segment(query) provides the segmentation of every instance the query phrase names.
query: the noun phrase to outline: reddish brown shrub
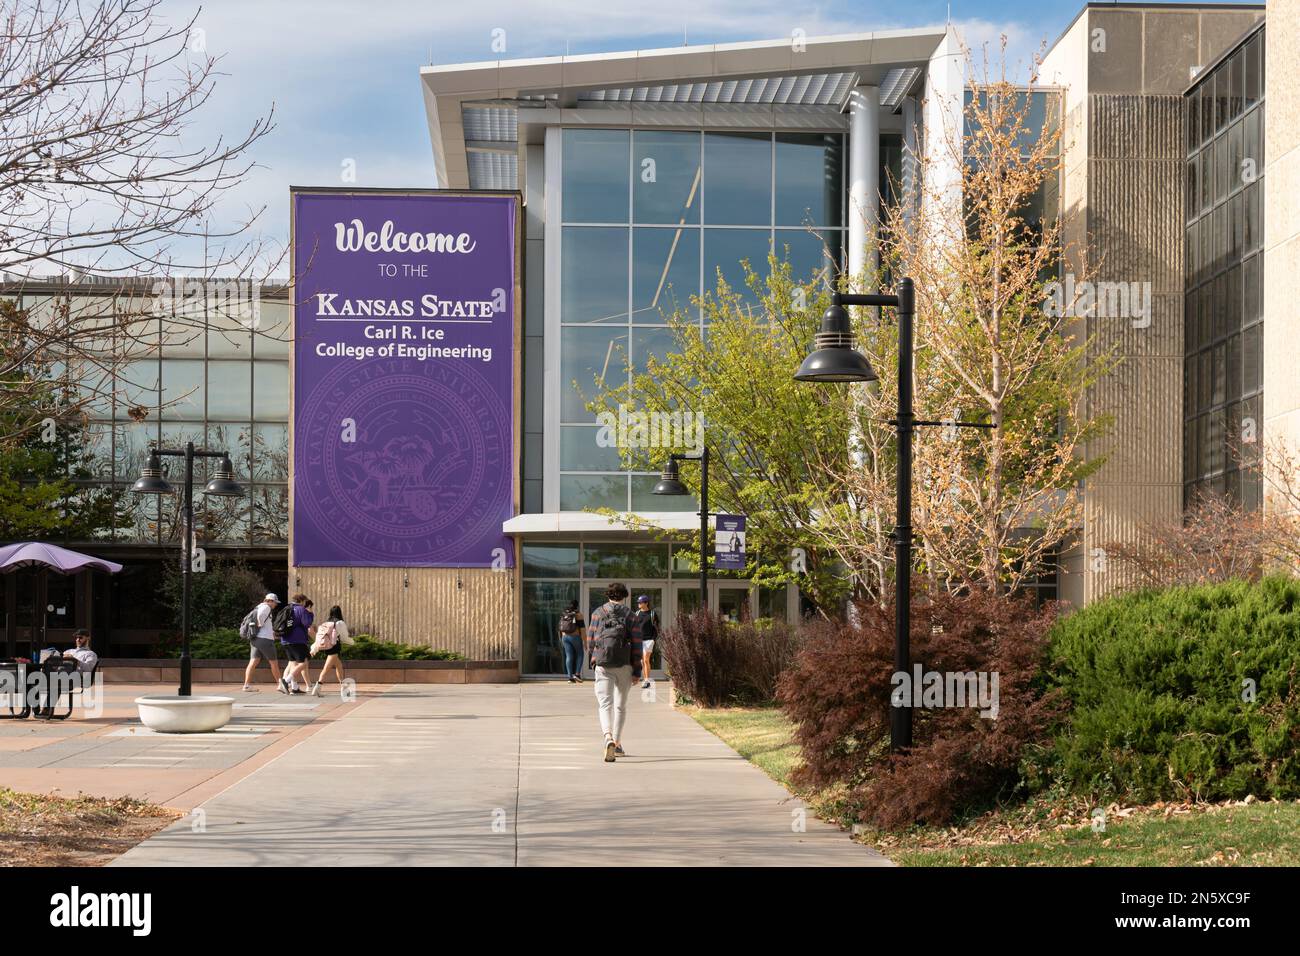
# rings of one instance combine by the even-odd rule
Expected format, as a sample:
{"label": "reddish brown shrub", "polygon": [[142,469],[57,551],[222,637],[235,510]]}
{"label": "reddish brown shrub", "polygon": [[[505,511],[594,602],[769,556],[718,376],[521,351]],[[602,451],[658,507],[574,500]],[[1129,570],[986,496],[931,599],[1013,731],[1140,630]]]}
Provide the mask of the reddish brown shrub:
{"label": "reddish brown shrub", "polygon": [[707,708],[732,704],[769,704],[774,700],[779,677],[792,661],[801,636],[793,626],[777,621],[731,623],[712,612],[697,610],[689,615],[680,617],[662,633],[659,643],[666,669],[673,681],[675,689],[693,701]]}
{"label": "reddish brown shrub", "polygon": [[809,624],[802,648],[779,682],[778,701],[794,723],[804,762],[794,779],[812,787],[844,783],[863,820],[891,830],[920,822],[940,824],[992,800],[1016,786],[1018,764],[1027,747],[1046,742],[1063,708],[1056,694],[1044,694],[1039,679],[1054,610],[1036,610],[1029,600],[981,593],[913,599],[911,660],[926,672],[998,674],[997,719],[982,718],[977,707],[918,708],[913,711],[913,749],[894,756],[888,750],[894,623],[893,607],[862,607],[855,624]]}

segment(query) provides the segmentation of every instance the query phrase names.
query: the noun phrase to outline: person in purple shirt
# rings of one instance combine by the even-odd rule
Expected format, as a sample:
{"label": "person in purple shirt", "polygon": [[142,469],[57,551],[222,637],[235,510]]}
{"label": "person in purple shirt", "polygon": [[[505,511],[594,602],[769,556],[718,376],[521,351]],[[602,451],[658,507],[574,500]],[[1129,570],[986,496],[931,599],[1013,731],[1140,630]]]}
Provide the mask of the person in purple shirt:
{"label": "person in purple shirt", "polygon": [[311,610],[312,603],[303,593],[292,595],[290,611],[292,623],[288,631],[281,635],[280,640],[288,658],[288,663],[281,683],[286,693],[297,694],[306,693],[300,688],[311,687],[308,672],[309,650],[314,630],[314,615]]}

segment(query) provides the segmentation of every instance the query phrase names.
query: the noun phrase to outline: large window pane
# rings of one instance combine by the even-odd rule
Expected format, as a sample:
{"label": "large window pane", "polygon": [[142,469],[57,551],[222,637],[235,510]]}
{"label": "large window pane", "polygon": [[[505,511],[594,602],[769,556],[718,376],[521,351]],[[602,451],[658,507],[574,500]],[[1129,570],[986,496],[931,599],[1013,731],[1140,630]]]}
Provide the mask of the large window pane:
{"label": "large window pane", "polygon": [[252,503],[252,537],[255,542],[284,543],[287,539],[288,493],[286,485],[258,485],[253,488]]}
{"label": "large window pane", "polygon": [[252,346],[251,326],[254,321],[251,302],[227,302],[215,301],[208,315],[207,354],[208,358],[241,358],[246,361],[251,358]]}
{"label": "large window pane", "polygon": [[1257,183],[1252,183],[1245,192],[1244,231],[1243,241],[1245,253],[1253,252],[1262,245],[1263,235],[1260,220],[1260,206],[1261,186]]}
{"label": "large window pane", "polygon": [[628,508],[628,487],[626,474],[613,475],[562,475],[560,483],[560,511],[579,511],[604,507],[622,511]]}
{"label": "large window pane", "polygon": [[149,448],[157,444],[158,426],[157,422],[128,422],[115,424],[114,470],[116,478],[129,483],[135,481],[147,460]]}
{"label": "large window pane", "polygon": [[195,497],[196,525],[203,541],[248,544],[250,539],[253,517],[252,500],[248,497],[200,496]]}
{"label": "large window pane", "polygon": [[125,418],[130,409],[141,407],[148,409],[150,416],[156,416],[159,399],[159,363],[155,358],[124,363],[117,372],[115,384],[117,407],[116,417],[120,420]]}
{"label": "large window pane", "polygon": [[656,131],[636,131],[633,135],[633,220],[639,223],[698,223],[701,200],[701,138],[698,132]]}
{"label": "large window pane", "polygon": [[656,543],[623,544],[587,544],[584,549],[584,573],[587,578],[666,578],[668,574],[668,545]]}
{"label": "large window pane", "polygon": [[522,573],[525,578],[576,578],[580,576],[580,547],[577,543],[567,544],[560,543],[552,544],[525,544],[522,548]]}
{"label": "large window pane", "polygon": [[769,224],[771,220],[772,141],[770,134],[758,133],[705,133],[704,162],[704,216],[707,223],[743,225]]}
{"label": "large window pane", "polygon": [[1245,49],[1243,90],[1244,96],[1244,105],[1248,107],[1258,102],[1262,88],[1260,78],[1262,40],[1261,36],[1256,36],[1247,45]]}
{"label": "large window pane", "polygon": [[1261,380],[1262,357],[1261,340],[1261,325],[1257,324],[1245,330],[1243,337],[1243,392],[1252,393],[1260,388]]}
{"label": "large window pane", "polygon": [[837,134],[808,134],[782,133],[776,135],[775,154],[775,224],[779,226],[841,226],[841,208],[843,161],[843,138]]}
{"label": "large window pane", "polygon": [[[614,443],[618,440],[617,434],[612,434],[599,426],[567,425],[561,428],[561,469],[565,471],[622,471],[622,466],[618,449]],[[608,445],[602,445],[601,441],[607,441]]]}
{"label": "large window pane", "polygon": [[[250,476],[249,468],[251,455],[250,440],[250,424],[246,422],[209,422],[207,426],[206,447],[210,450],[227,452],[230,456],[235,475],[241,482],[246,482]],[[270,426],[284,428],[287,426]]]}
{"label": "large window pane", "polygon": [[565,227],[563,233],[561,301],[561,316],[564,323],[627,323],[628,297],[628,228]]}
{"label": "large window pane", "polygon": [[209,361],[207,365],[208,387],[208,416],[212,418],[235,419],[247,419],[251,417],[251,380],[252,366],[249,361]]}
{"label": "large window pane", "polygon": [[770,245],[770,233],[766,230],[742,229],[706,229],[704,237],[704,288],[706,293],[716,293],[719,272],[732,290],[740,294],[743,301],[752,305],[758,303],[758,298],[748,287],[742,261],[748,261],[751,268],[761,277],[768,275],[767,258]]}
{"label": "large window pane", "polygon": [[204,417],[204,361],[198,360],[164,359],[162,363],[162,390],[163,418],[183,421],[200,420]]}
{"label": "large window pane", "polygon": [[563,133],[563,173],[562,177],[563,217],[564,222],[623,223],[628,222],[629,130],[567,129]]}
{"label": "large window pane", "polygon": [[700,258],[700,234],[697,228],[642,228],[633,230],[633,307],[632,322],[637,323],[658,323],[677,312],[695,311],[690,299],[699,295]]}
{"label": "large window pane", "polygon": [[280,358],[287,358],[289,351],[289,305],[287,301],[261,299],[258,311],[253,342],[255,353],[259,359]]}
{"label": "large window pane", "polygon": [[631,334],[632,342],[632,350],[630,358],[633,374],[641,374],[647,371],[650,357],[662,361],[670,354],[681,352],[674,330],[670,328],[646,328],[634,327]]}
{"label": "large window pane", "polygon": [[775,230],[775,254],[777,258],[790,263],[792,278],[798,282],[806,282],[816,276],[821,284],[827,284],[833,280],[837,270],[841,253],[842,234],[838,231],[828,231],[821,235],[804,230]]}
{"label": "large window pane", "polygon": [[1243,89],[1243,65],[1244,55],[1242,50],[1238,50],[1230,59],[1226,69],[1229,76],[1229,117],[1234,118],[1242,112]]}
{"label": "large window pane", "polygon": [[561,332],[561,420],[565,422],[595,422],[595,416],[585,408],[585,401],[595,397],[603,387],[617,387],[627,382],[626,358],[628,345],[626,329],[566,327]]}
{"label": "large window pane", "polygon": [[1227,193],[1240,189],[1244,181],[1242,163],[1243,149],[1242,142],[1243,124],[1239,122],[1233,124],[1229,131],[1227,139],[1229,151],[1228,156],[1228,174]]}
{"label": "large window pane", "polygon": [[285,482],[288,478],[288,424],[272,424],[260,423],[255,425],[252,452],[254,478],[259,481]]}
{"label": "large window pane", "polygon": [[699,508],[698,499],[690,495],[653,495],[653,489],[660,479],[659,475],[631,475],[632,510],[640,512],[698,512]]}
{"label": "large window pane", "polygon": [[287,421],[289,409],[289,374],[287,362],[255,361],[253,365],[253,373],[254,419],[262,421]]}

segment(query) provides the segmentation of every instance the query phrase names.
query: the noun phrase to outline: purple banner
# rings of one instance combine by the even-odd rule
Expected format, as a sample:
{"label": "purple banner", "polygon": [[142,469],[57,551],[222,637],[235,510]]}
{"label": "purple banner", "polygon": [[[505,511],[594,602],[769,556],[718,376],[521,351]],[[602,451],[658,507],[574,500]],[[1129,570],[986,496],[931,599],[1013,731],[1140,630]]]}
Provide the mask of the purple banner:
{"label": "purple banner", "polygon": [[359,566],[512,567],[513,545],[501,527],[514,514],[514,443],[516,200],[513,196],[292,191],[294,292],[293,561],[300,566]]}
{"label": "purple banner", "polygon": [[745,546],[746,528],[746,515],[736,515],[718,514],[716,518],[715,531],[715,567],[720,570],[744,570],[746,566],[746,550]]}

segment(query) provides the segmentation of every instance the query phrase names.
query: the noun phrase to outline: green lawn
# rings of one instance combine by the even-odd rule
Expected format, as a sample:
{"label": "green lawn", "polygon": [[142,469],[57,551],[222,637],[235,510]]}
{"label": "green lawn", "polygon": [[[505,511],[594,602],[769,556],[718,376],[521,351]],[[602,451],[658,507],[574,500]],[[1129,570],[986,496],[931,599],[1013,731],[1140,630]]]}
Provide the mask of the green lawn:
{"label": "green lawn", "polygon": [[[1093,830],[1090,808],[1081,802],[1067,807],[1040,802],[984,815],[962,827],[920,829],[899,834],[864,832],[861,838],[882,850],[892,861],[905,866],[1017,866],[1028,865],[1163,866],[1300,865],[1300,801],[1190,807],[1173,804],[1108,813],[1103,830]],[[752,763],[794,792],[788,777],[800,758],[789,721],[775,708],[681,708]],[[831,794],[799,793],[824,819],[840,820],[844,806]]]}

